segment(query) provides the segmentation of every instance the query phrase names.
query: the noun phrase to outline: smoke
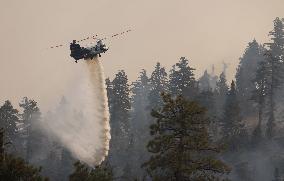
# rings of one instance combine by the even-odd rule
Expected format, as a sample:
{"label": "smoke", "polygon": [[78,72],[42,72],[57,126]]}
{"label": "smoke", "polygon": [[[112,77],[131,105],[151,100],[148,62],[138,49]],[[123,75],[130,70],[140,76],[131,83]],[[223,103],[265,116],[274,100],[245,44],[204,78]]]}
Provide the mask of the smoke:
{"label": "smoke", "polygon": [[[267,140],[261,144],[256,149],[244,150],[241,152],[236,152],[229,154],[231,155],[226,155],[226,159],[227,163],[233,167],[232,171],[230,175],[230,179],[235,180],[244,180],[259,181],[263,181],[272,180],[274,174],[275,168],[280,168],[281,172],[282,172],[283,163],[284,159],[283,149],[283,145],[280,143],[279,144],[280,140]],[[282,143],[284,138],[282,136],[281,141]]]}
{"label": "smoke", "polygon": [[100,60],[96,59],[85,61],[85,72],[82,72],[82,76],[78,78],[80,80],[76,81],[71,89],[65,94],[58,107],[57,107],[52,111],[46,114],[44,123],[48,135],[51,135],[73,154],[74,157],[92,166],[100,164],[108,153],[110,136],[109,116],[108,103],[105,84],[104,72]]}

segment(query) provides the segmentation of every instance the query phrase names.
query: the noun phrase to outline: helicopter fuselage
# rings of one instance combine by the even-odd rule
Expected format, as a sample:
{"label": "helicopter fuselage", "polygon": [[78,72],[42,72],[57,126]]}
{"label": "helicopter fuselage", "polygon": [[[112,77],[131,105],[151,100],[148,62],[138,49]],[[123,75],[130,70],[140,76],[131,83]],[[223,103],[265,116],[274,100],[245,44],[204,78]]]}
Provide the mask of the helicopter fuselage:
{"label": "helicopter fuselage", "polygon": [[101,40],[99,40],[95,46],[84,48],[86,47],[82,47],[74,41],[70,44],[70,48],[71,52],[70,56],[75,59],[76,64],[78,60],[82,59],[86,60],[88,59],[92,59],[96,57],[97,56],[101,57],[101,53],[105,53],[108,49],[108,47],[107,47],[103,44]]}

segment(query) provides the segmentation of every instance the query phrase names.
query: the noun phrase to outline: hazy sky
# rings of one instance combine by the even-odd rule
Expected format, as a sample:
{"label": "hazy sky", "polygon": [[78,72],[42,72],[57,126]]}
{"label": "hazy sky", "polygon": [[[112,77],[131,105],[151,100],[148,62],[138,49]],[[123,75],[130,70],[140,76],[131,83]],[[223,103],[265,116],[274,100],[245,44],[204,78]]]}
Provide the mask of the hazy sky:
{"label": "hazy sky", "polygon": [[119,69],[124,69],[129,76],[130,80],[135,80],[139,71],[144,68],[150,72],[158,60],[168,69],[183,55],[190,60],[190,64],[197,69],[198,75],[214,63],[220,71],[222,61],[230,63],[229,76],[233,77],[238,60],[250,40],[256,39],[262,43],[268,40],[267,34],[272,28],[275,17],[284,17],[284,0],[278,0],[164,0],[57,0],[0,0],[0,37],[1,41],[0,48],[0,101],[7,99],[18,100],[25,95],[39,100],[43,106],[48,103],[53,95],[62,95],[65,89],[76,85],[76,77],[80,75],[80,71],[84,71],[81,64],[75,64],[69,56],[69,47],[54,50],[47,48],[53,45],[67,43],[74,39],[80,39],[90,35],[97,34],[102,36],[117,33],[132,28],[132,32],[126,35],[106,42],[111,49],[101,58],[105,69],[106,75],[112,77]]}

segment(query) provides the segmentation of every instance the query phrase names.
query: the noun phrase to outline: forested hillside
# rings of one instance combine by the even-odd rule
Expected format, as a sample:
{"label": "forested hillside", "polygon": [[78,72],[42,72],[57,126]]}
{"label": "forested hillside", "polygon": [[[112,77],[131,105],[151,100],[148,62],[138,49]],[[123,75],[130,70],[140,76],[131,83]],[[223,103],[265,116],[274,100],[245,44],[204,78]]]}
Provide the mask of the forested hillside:
{"label": "forested hillside", "polygon": [[[212,71],[204,70],[204,74],[200,77],[195,76],[196,70],[188,57],[177,57],[176,63],[168,70],[163,66],[162,60],[153,65],[153,72],[142,69],[134,82],[128,81],[127,72],[120,70],[116,73],[113,79],[107,78],[106,83],[110,115],[111,136],[109,152],[107,157],[101,164],[90,167],[77,160],[68,149],[59,143],[57,139],[49,134],[45,134],[44,126],[64,109],[68,109],[68,101],[63,97],[61,102],[55,110],[47,113],[44,117],[36,101],[26,97],[19,101],[19,106],[12,105],[8,99],[0,106],[0,180],[36,180],[109,181],[113,180],[130,181],[138,180],[173,181],[231,180],[250,181],[279,181],[284,180],[284,123],[283,118],[284,106],[283,102],[284,94],[284,19],[277,18],[273,21],[274,27],[268,34],[270,41],[262,44],[253,38],[241,56],[234,80],[227,80],[225,69],[216,76],[213,66]],[[78,121],[84,121],[84,116],[78,111],[74,110],[74,118]]]}

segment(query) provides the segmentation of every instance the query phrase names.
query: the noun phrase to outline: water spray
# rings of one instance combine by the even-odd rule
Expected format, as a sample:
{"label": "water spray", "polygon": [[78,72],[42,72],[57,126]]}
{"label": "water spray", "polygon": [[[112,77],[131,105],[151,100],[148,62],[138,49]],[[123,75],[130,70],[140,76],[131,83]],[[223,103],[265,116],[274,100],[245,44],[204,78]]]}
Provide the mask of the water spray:
{"label": "water spray", "polygon": [[50,118],[46,118],[44,125],[47,129],[49,135],[51,135],[67,149],[72,153],[75,158],[91,166],[100,164],[104,159],[108,153],[110,136],[109,115],[108,102],[103,68],[101,62],[96,58],[85,60],[84,65],[85,70],[76,82],[71,89],[69,89],[65,96],[67,104],[62,104],[58,107]]}

